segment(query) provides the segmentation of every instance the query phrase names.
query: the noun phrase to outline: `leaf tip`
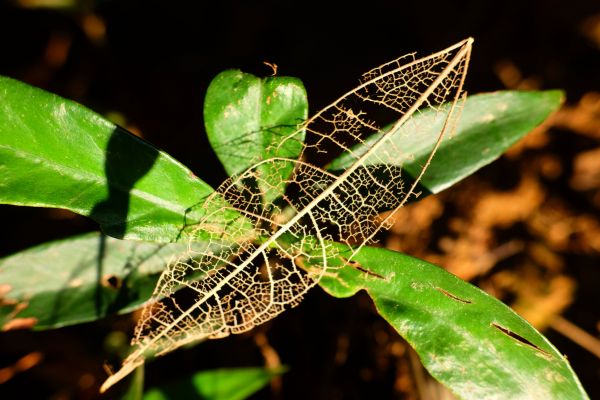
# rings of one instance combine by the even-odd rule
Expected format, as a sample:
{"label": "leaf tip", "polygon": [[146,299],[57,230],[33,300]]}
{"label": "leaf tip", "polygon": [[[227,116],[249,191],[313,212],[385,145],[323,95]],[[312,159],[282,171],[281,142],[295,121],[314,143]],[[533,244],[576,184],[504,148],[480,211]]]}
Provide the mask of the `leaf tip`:
{"label": "leaf tip", "polygon": [[126,360],[118,371],[107,378],[101,386],[99,390],[100,393],[105,393],[109,389],[128,375],[132,372],[138,367],[145,362],[137,360],[133,360],[129,362]]}
{"label": "leaf tip", "polygon": [[552,98],[552,99],[556,101],[557,105],[557,107],[565,103],[566,99],[566,94],[564,90],[558,89],[552,89],[554,90],[549,90],[547,91]]}

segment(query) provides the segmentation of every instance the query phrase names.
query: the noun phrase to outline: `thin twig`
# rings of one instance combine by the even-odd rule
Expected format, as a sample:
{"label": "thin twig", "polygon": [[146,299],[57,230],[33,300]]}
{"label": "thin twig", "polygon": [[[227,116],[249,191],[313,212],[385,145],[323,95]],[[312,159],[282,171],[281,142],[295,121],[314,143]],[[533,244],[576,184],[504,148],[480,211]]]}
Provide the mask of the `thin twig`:
{"label": "thin twig", "polygon": [[597,357],[600,358],[600,340],[566,319],[560,316],[556,316],[550,324],[550,327],[559,333],[571,340]]}

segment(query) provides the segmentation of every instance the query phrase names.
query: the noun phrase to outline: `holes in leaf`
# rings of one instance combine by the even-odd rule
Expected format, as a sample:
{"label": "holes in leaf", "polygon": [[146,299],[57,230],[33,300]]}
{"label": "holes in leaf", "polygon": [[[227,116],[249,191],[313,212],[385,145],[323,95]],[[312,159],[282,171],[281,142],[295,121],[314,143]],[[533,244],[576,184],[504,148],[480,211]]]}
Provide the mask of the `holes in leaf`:
{"label": "holes in leaf", "polygon": [[117,290],[121,287],[122,283],[122,279],[119,277],[115,275],[111,274],[107,274],[102,277],[101,283],[104,287]]}
{"label": "holes in leaf", "polygon": [[501,332],[514,340],[535,350],[547,356],[551,356],[550,353],[540,348],[528,340],[516,333],[496,323],[491,323],[491,326],[495,328]]}
{"label": "holes in leaf", "polygon": [[385,280],[385,277],[381,275],[371,271],[361,266],[358,262],[353,260],[349,260],[345,258],[340,256],[340,257],[345,264],[362,272],[370,276],[373,276],[379,279]]}
{"label": "holes in leaf", "polygon": [[472,301],[465,299],[463,299],[439,287],[434,288],[446,296],[452,299],[465,304],[470,304],[473,302]]}

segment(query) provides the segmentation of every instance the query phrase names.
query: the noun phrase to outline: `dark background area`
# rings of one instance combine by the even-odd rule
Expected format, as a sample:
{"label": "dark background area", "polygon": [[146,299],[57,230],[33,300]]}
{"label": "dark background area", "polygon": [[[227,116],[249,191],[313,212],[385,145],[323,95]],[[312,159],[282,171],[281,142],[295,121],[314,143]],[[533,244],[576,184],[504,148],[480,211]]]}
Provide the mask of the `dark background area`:
{"label": "dark background area", "polygon": [[[476,38],[466,88],[471,93],[500,90],[510,86],[565,89],[567,105],[575,105],[587,94],[600,91],[600,7],[597,1],[429,1],[425,2],[371,1],[359,5],[298,2],[230,2],[86,1],[67,8],[36,8],[34,0],[24,0],[0,4],[0,74],[22,80],[78,102],[102,114],[120,115],[124,125],[186,165],[197,175],[215,187],[226,177],[204,134],[202,115],[203,96],[211,78],[224,69],[237,68],[263,76],[272,72],[262,61],[278,64],[278,74],[300,77],[306,86],[312,114],[355,85],[364,71],[414,50],[423,55],[442,49],[469,36]],[[374,312],[366,295],[349,300],[335,300],[315,288],[300,306],[258,329],[291,370],[285,375],[279,392],[263,391],[260,398],[315,399],[418,398],[409,377],[415,375],[410,351]],[[0,334],[0,369],[32,350],[43,352],[45,360],[0,386],[1,398],[96,398],[96,388],[103,378],[102,363],[109,357],[104,349],[106,336],[115,329],[131,333],[132,319],[126,316],[90,324],[45,332],[10,332]],[[257,346],[256,331],[179,351],[147,366],[147,381],[152,385],[205,368],[263,365],[264,347]],[[0,248],[1,257],[43,242],[97,229],[94,222],[62,211],[1,206],[0,213],[5,229]],[[600,269],[598,250],[582,254],[565,253],[568,275],[580,284],[576,299],[565,312],[570,320],[598,338]],[[600,360],[551,329],[545,332],[553,343],[568,356],[591,397],[600,397]],[[578,152],[597,148],[599,139],[577,136],[563,127],[548,147],[566,166]],[[568,166],[563,175],[546,186],[572,207],[597,217],[598,208],[587,193],[575,192],[568,186]],[[505,160],[479,174],[491,187],[511,188],[528,158],[515,165]]]}

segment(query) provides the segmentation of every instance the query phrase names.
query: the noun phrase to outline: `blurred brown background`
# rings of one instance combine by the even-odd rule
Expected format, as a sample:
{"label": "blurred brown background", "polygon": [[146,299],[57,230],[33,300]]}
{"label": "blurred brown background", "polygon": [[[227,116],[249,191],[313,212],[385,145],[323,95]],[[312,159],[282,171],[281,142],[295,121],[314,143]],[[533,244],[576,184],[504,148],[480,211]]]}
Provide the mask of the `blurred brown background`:
{"label": "blurred brown background", "polygon": [[[19,0],[0,4],[0,72],[72,99],[114,119],[177,158],[214,187],[226,177],[203,134],[202,107],[204,93],[212,77],[226,68],[238,68],[264,76],[272,72],[262,61],[278,64],[280,75],[299,76],[305,83],[313,113],[353,86],[364,71],[410,51],[434,52],[470,35],[476,40],[466,89],[471,93],[504,89],[565,89],[566,105],[545,124],[512,149],[505,157],[448,191],[405,208],[386,240],[386,246],[432,261],[507,302],[543,332],[568,357],[591,397],[600,397],[600,216],[600,6],[597,1],[444,1],[412,2],[372,0],[361,5],[299,2],[231,2],[91,0]],[[408,347],[375,313],[366,296],[336,301],[315,288],[298,308],[247,334],[209,342],[149,364],[146,378],[152,386],[201,369],[284,363],[292,370],[257,398],[307,399],[444,398],[447,394],[429,379]],[[101,363],[114,357],[110,347],[126,339],[133,321],[128,316],[47,332],[8,332],[0,335],[0,398],[94,399],[104,374]],[[42,242],[96,229],[95,223],[63,211],[2,206],[0,212],[5,226],[0,255],[7,255]]]}

